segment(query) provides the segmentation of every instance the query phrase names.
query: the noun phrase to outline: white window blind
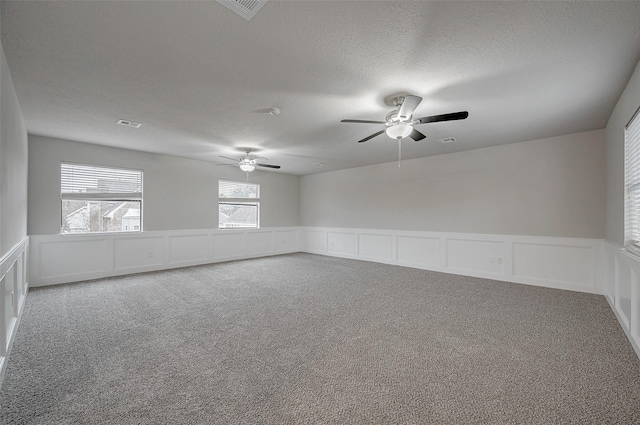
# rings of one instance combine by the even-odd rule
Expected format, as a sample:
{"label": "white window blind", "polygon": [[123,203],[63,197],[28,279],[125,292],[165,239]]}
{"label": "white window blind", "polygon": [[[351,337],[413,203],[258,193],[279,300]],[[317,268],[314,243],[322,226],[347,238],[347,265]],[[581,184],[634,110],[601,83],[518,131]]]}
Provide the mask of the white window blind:
{"label": "white window blind", "polygon": [[60,179],[61,183],[61,234],[76,234],[118,232],[142,232],[143,173],[141,170],[124,169],[84,164],[62,163]]}
{"label": "white window blind", "polygon": [[259,185],[255,184],[238,182],[219,180],[219,198],[226,200],[233,199],[240,199],[244,200],[249,199],[259,199]]}
{"label": "white window blind", "polygon": [[223,229],[238,228],[259,228],[259,214],[260,188],[259,184],[247,183],[219,180],[219,228]]}
{"label": "white window blind", "polygon": [[109,199],[138,200],[142,199],[142,170],[120,169],[98,166],[79,164],[61,163],[61,199],[81,199],[92,200]]}
{"label": "white window blind", "polygon": [[628,249],[640,255],[640,118],[639,109],[625,128],[625,188],[626,192],[625,211],[625,244]]}

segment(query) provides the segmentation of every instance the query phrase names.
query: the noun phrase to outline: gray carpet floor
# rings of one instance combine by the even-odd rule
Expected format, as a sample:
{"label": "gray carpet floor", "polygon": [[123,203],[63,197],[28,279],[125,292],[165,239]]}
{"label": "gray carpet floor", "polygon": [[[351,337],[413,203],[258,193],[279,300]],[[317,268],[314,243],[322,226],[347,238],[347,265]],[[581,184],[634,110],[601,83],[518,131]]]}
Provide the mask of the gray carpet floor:
{"label": "gray carpet floor", "polygon": [[293,254],[34,289],[30,292],[0,394],[0,420],[2,424],[499,424],[640,424],[640,363],[604,297],[351,260],[303,254]]}

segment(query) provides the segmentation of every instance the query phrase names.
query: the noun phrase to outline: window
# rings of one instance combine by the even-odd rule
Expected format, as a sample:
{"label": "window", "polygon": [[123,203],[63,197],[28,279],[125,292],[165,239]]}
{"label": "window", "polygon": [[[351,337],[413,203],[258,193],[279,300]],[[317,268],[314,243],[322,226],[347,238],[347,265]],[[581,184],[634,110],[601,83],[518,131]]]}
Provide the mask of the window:
{"label": "window", "polygon": [[70,234],[108,232],[128,232],[141,231],[142,184],[142,171],[79,164],[61,163],[61,234]]}
{"label": "window", "polygon": [[240,228],[259,228],[259,191],[260,187],[258,184],[244,183],[220,180],[219,183],[219,229]]}
{"label": "window", "polygon": [[625,189],[626,193],[625,212],[625,245],[627,249],[640,255],[640,116],[640,108],[632,118],[625,128]]}

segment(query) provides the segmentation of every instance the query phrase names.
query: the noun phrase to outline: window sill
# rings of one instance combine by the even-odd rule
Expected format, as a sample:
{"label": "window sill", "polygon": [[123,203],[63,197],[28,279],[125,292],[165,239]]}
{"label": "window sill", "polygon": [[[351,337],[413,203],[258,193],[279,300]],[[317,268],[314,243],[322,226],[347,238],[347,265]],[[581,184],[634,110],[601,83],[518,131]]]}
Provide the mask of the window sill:
{"label": "window sill", "polygon": [[624,248],[620,248],[620,253],[627,258],[635,262],[640,264],[640,249],[638,250],[633,249],[628,247],[622,247]]}
{"label": "window sill", "polygon": [[70,236],[95,236],[118,235],[124,235],[139,234],[143,233],[143,230],[132,230],[134,231],[102,232],[95,232],[73,233],[61,233],[58,235],[63,237]]}

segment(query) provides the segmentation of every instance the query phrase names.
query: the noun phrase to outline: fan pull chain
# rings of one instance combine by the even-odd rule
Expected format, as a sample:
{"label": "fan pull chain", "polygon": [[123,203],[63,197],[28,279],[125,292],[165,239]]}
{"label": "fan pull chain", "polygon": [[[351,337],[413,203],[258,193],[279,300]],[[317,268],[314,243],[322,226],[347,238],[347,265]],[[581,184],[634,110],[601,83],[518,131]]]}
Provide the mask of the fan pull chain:
{"label": "fan pull chain", "polygon": [[401,140],[403,140],[399,138],[398,141],[398,168],[402,167],[401,166],[401,152],[402,154],[401,147]]}

